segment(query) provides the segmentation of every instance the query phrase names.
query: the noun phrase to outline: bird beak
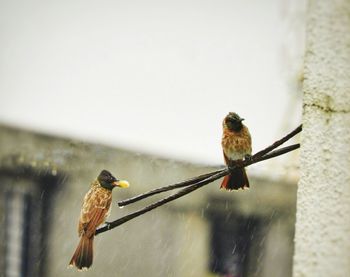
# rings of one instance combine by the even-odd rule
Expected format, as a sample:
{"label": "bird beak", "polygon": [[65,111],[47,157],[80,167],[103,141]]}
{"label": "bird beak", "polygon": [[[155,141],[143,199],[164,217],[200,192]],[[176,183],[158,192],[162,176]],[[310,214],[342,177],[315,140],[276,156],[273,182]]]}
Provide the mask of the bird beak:
{"label": "bird beak", "polygon": [[240,122],[245,120],[246,119],[242,118],[241,117]]}
{"label": "bird beak", "polygon": [[119,180],[114,182],[113,181],[113,185],[121,188],[128,188],[129,186],[129,185],[128,181],[124,180]]}

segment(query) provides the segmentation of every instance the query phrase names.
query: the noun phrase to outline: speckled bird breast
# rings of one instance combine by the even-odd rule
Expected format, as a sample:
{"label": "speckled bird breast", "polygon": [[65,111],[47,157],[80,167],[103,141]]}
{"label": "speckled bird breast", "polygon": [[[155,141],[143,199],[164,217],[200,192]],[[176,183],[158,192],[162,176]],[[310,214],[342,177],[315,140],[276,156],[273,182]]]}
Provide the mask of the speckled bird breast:
{"label": "speckled bird breast", "polygon": [[243,125],[243,126],[242,130],[238,132],[230,131],[228,128],[224,126],[224,129],[222,139],[222,143],[223,151],[226,157],[231,160],[243,159],[248,153],[250,155],[252,152],[251,141],[251,137],[247,127]]}

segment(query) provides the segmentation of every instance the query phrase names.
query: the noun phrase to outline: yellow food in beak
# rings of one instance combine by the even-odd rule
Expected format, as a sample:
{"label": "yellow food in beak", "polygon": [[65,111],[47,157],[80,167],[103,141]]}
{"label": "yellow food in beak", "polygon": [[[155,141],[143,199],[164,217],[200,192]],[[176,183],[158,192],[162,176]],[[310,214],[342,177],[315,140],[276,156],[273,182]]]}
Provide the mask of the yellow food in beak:
{"label": "yellow food in beak", "polygon": [[128,188],[129,186],[129,185],[128,181],[124,180],[120,180],[118,181],[117,181],[113,183],[114,185],[119,187],[122,188]]}

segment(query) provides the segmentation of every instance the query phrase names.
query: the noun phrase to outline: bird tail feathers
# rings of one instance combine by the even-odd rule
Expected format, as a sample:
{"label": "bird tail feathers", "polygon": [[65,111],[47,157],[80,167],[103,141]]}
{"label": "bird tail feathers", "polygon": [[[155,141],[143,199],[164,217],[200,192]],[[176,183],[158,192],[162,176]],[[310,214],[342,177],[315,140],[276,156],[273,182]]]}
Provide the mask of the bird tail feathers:
{"label": "bird tail feathers", "polygon": [[245,188],[249,188],[249,181],[246,172],[244,168],[238,168],[231,171],[229,175],[225,176],[221,184],[220,188],[222,188],[228,190],[237,190],[240,188],[244,189]]}
{"label": "bird tail feathers", "polygon": [[94,236],[89,237],[83,234],[77,247],[69,264],[71,266],[75,266],[80,270],[84,269],[88,269],[92,264],[93,258],[93,242]]}

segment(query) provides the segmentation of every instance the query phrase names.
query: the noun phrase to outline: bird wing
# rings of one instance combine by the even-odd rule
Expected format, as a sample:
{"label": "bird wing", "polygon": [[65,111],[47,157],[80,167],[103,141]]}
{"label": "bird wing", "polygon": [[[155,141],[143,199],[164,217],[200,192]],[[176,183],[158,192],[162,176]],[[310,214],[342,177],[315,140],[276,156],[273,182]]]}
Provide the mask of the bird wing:
{"label": "bird wing", "polygon": [[224,151],[223,150],[223,154],[226,166],[227,165],[229,165],[229,160]]}
{"label": "bird wing", "polygon": [[106,191],[102,189],[102,190],[97,189],[95,190],[91,190],[86,194],[81,211],[78,230],[80,236],[83,233],[87,233],[88,236],[93,235],[95,232],[96,228],[104,222],[109,210],[111,203],[112,197],[111,193],[106,193]]}

